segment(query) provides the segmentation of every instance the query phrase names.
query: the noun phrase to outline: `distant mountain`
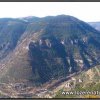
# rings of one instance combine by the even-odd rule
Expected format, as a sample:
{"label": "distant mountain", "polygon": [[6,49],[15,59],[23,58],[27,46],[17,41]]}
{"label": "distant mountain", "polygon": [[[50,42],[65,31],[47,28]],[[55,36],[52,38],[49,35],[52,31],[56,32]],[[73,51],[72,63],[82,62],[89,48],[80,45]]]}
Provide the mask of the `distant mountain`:
{"label": "distant mountain", "polygon": [[[31,83],[34,85],[39,85],[50,81],[51,80],[55,80],[69,76],[74,73],[76,73],[80,71],[86,70],[90,68],[99,64],[100,62],[100,32],[95,29],[88,24],[72,16],[62,15],[58,15],[60,16],[50,16],[41,18],[33,17],[14,19],[9,19],[12,21],[4,21],[7,19],[2,19],[1,18],[1,22],[6,23],[1,25],[0,32],[0,38],[2,38],[1,44],[5,43],[6,47],[3,47],[0,52],[2,56],[0,57],[4,56],[0,62],[1,69],[0,72],[0,81],[3,82],[9,83],[10,82],[26,82]],[[4,48],[10,49],[8,54],[8,51]],[[9,47],[7,43],[10,43],[10,47]],[[6,54],[6,57],[3,55]]]}
{"label": "distant mountain", "polygon": [[100,22],[89,22],[90,25],[99,31],[100,31]]}

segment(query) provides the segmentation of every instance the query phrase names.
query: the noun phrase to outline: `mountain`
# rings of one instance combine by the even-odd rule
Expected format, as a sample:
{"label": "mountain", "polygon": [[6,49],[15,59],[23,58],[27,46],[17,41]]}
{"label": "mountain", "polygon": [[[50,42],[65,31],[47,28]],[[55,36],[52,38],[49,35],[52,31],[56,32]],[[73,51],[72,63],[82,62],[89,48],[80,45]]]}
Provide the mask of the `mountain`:
{"label": "mountain", "polygon": [[[35,42],[31,42],[29,45],[29,51],[31,60],[31,65],[33,66],[33,72],[35,73],[41,78],[38,80],[44,81],[42,82],[47,81],[53,78],[58,78],[62,76],[63,77],[70,74],[81,70],[91,68],[89,67],[96,65],[98,62],[99,64],[99,55],[97,56],[95,56],[93,52],[97,53],[95,51],[95,50],[99,50],[100,45],[100,41],[98,41],[100,37],[100,33],[95,30],[91,27],[85,23],[75,18],[68,16],[58,16],[54,18],[50,20],[50,21],[46,27],[43,31],[44,31],[37,41],[34,43]],[[35,71],[36,69],[36,72],[34,72]],[[78,62],[80,63],[77,63]]]}
{"label": "mountain", "polygon": [[91,68],[100,64],[100,32],[95,29],[88,24],[72,16],[66,15],[60,15],[56,16],[49,16],[41,18],[35,17],[29,17],[13,19],[0,19],[0,40],[1,48],[0,55],[1,53],[0,68],[0,82],[3,83],[8,84],[13,83],[11,84],[20,83],[26,84],[29,86],[40,86],[46,84],[51,84],[47,82],[65,79],[67,77],[68,77],[73,74],[76,74],[82,71],[85,71]]}
{"label": "mountain", "polygon": [[100,31],[100,22],[89,22],[90,25],[99,31]]}

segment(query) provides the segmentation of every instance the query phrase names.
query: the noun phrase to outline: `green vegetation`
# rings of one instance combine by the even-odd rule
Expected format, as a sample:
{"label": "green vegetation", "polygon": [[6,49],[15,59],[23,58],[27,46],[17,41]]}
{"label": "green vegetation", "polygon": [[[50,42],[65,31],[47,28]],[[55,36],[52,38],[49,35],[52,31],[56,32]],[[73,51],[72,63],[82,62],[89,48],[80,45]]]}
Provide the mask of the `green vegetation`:
{"label": "green vegetation", "polygon": [[[77,95],[74,94],[73,96],[72,94],[68,95],[62,95],[62,92],[65,91],[73,92],[78,91],[78,92],[81,91],[86,92],[87,91],[91,92],[96,91],[100,92],[100,84],[99,79],[100,81],[100,76],[98,74],[95,76],[96,72],[97,74],[97,69],[96,71],[97,68],[100,72],[99,68],[100,69],[99,67],[100,67],[100,66],[96,66],[95,67],[90,69],[90,70],[82,72],[81,74],[75,76],[76,81],[77,80],[80,79],[84,81],[81,83],[77,82],[74,88],[73,88],[69,90],[68,90],[64,88],[63,88],[57,92],[55,97],[53,98],[100,98],[100,95],[98,94],[93,93],[95,94],[91,94]],[[94,76],[92,77],[92,81],[89,77],[88,74],[92,75],[90,73],[90,71],[93,75],[94,74]],[[84,77],[88,77],[88,81],[87,78]],[[96,78],[97,77],[99,78]]]}

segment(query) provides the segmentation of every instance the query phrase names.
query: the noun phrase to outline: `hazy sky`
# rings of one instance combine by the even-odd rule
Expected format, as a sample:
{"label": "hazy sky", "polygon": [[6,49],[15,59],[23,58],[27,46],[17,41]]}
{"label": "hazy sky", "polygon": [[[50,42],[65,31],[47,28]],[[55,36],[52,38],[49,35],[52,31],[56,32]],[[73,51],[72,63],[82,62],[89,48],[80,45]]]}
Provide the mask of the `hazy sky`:
{"label": "hazy sky", "polygon": [[100,21],[100,2],[0,2],[0,18],[7,17],[12,17],[14,18],[19,17],[32,16],[36,16],[40,17],[56,15],[64,14],[73,16],[78,18],[84,21],[90,22],[91,21]]}

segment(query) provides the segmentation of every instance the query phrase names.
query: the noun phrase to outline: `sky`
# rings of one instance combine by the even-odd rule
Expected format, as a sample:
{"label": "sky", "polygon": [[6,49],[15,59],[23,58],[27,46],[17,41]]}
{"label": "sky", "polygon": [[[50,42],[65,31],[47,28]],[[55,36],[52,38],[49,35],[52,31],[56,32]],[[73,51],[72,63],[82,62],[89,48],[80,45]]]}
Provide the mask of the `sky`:
{"label": "sky", "polygon": [[10,17],[13,18],[23,17],[32,16],[42,17],[49,16],[54,16],[63,14],[68,15],[69,15],[79,18],[79,19],[84,21],[87,22],[91,22],[100,21],[100,2],[0,2],[0,18]]}

